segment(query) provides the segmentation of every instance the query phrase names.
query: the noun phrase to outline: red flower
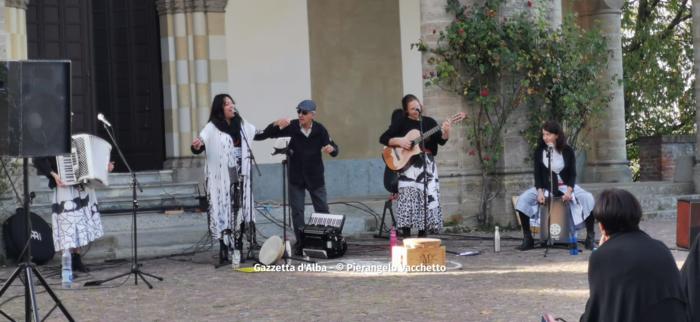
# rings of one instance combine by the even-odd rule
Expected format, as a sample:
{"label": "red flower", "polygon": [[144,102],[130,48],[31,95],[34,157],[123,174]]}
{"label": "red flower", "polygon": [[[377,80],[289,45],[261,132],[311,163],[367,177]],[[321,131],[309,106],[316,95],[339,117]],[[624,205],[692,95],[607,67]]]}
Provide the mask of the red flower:
{"label": "red flower", "polygon": [[474,156],[476,153],[476,152],[474,149],[470,149],[468,152],[468,153],[470,156]]}
{"label": "red flower", "polygon": [[482,97],[486,97],[489,96],[489,89],[487,87],[483,87],[480,92],[480,96]]}
{"label": "red flower", "polygon": [[531,0],[528,0],[527,2],[527,6],[530,7],[532,7],[533,4]]}
{"label": "red flower", "polygon": [[458,32],[460,35],[464,35],[465,33],[464,29],[460,28],[458,31]]}
{"label": "red flower", "polygon": [[484,162],[485,161],[489,161],[491,159],[490,156],[486,155],[483,157]]}

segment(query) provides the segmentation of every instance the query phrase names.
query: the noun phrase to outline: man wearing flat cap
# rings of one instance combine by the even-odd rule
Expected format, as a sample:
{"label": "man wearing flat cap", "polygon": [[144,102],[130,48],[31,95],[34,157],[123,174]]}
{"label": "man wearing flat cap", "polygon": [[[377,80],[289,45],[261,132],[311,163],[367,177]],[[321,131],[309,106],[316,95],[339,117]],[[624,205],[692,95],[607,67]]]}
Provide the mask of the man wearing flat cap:
{"label": "man wearing flat cap", "polygon": [[334,143],[325,127],[321,123],[314,121],[316,106],[315,102],[311,100],[303,100],[296,106],[298,118],[293,120],[285,119],[280,119],[268,125],[263,132],[256,135],[254,139],[259,140],[270,138],[290,137],[289,145],[288,184],[289,201],[291,208],[291,215],[297,241],[295,248],[295,255],[301,255],[302,249],[301,234],[304,224],[304,212],[305,190],[309,192],[316,213],[328,213],[327,195],[325,186],[324,167],[322,160],[322,152],[335,157],[339,154],[338,146]]}

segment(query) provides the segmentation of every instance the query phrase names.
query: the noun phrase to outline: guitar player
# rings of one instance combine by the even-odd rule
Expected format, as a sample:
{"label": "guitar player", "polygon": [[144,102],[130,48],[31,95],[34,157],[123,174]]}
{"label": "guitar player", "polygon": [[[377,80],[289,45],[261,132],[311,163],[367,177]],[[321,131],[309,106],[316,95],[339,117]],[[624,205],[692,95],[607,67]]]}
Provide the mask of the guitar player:
{"label": "guitar player", "polygon": [[[411,228],[418,229],[418,237],[425,237],[427,231],[434,232],[439,232],[443,225],[442,210],[439,203],[439,185],[437,168],[434,159],[438,152],[438,145],[443,145],[447,142],[451,128],[451,121],[445,121],[437,131],[424,140],[425,151],[427,155],[427,165],[423,164],[422,154],[412,156],[408,165],[399,171],[398,195],[397,204],[397,225],[403,237],[410,237]],[[410,138],[404,137],[412,130],[420,130],[421,123],[420,118],[422,117],[423,132],[427,132],[431,129],[438,127],[438,123],[433,118],[422,115],[423,107],[421,103],[416,96],[409,94],[402,98],[403,117],[392,118],[392,122],[388,129],[382,134],[379,140],[382,145],[408,150],[412,149],[415,145]],[[428,183],[427,190],[428,197],[427,216],[427,230],[424,224],[423,206],[424,198],[424,184],[423,175],[425,165]]]}

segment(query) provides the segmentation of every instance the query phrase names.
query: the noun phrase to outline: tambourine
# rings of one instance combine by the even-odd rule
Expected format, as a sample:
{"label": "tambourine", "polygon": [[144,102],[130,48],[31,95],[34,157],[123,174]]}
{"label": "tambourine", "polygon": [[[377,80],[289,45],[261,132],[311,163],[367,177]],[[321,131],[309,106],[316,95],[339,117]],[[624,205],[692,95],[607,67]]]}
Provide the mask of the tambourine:
{"label": "tambourine", "polygon": [[266,240],[263,244],[260,250],[259,255],[259,262],[264,265],[272,265],[282,258],[284,251],[284,244],[281,238],[275,235],[273,235]]}

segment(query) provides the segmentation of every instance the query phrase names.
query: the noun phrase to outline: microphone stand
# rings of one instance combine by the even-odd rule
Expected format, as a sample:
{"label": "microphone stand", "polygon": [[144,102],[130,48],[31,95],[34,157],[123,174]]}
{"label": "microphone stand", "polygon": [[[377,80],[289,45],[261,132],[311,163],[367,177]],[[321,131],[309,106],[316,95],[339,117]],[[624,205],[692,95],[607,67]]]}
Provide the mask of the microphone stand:
{"label": "microphone stand", "polygon": [[[282,258],[284,259],[285,265],[288,264],[290,259],[310,263],[316,263],[315,261],[307,260],[302,258],[298,258],[291,255],[287,246],[288,241],[287,236],[287,224],[291,225],[291,218],[288,218],[288,215],[291,216],[291,209],[288,213],[287,199],[288,187],[287,176],[289,164],[289,156],[295,152],[289,147],[289,142],[283,149],[275,149],[272,155],[275,155],[280,153],[284,153],[285,157],[282,161],[282,189],[283,205],[282,203],[283,211],[283,236],[284,250]],[[301,240],[297,240],[297,243],[301,243]]]}
{"label": "microphone stand", "polygon": [[428,230],[427,223],[428,208],[427,204],[428,200],[427,191],[428,191],[427,162],[427,155],[425,147],[425,138],[422,136],[424,135],[423,124],[422,107],[419,111],[419,124],[421,141],[420,142],[420,146],[422,151],[423,165],[423,192],[424,196],[423,205],[423,222],[424,236],[421,237],[427,237]]}
{"label": "microphone stand", "polygon": [[136,178],[135,172],[131,169],[126,159],[118,145],[114,135],[109,127],[103,122],[103,126],[115,147],[122,161],[131,175],[132,201],[132,230],[133,242],[132,247],[133,251],[132,264],[131,268],[128,272],[120,274],[116,276],[101,280],[86,282],[83,286],[96,286],[115,279],[125,276],[129,276],[134,273],[134,279],[135,285],[138,285],[138,279],[141,278],[151,290],[153,287],[146,279],[144,275],[158,280],[163,282],[163,278],[158,276],[143,272],[140,269],[141,264],[138,263],[137,244],[137,238],[138,234],[136,213],[138,206],[137,194],[136,189],[143,193],[143,190],[140,184]]}
{"label": "microphone stand", "polygon": [[[249,174],[250,186],[247,199],[249,214],[248,222],[249,220],[249,230],[248,235],[249,247],[247,257],[249,259],[253,259],[252,252],[254,246],[257,246],[256,233],[257,235],[255,224],[253,220],[254,209],[253,200],[253,176]],[[247,137],[245,129],[245,124],[241,121],[241,136],[246,145],[248,152],[248,158],[255,167],[258,176],[262,176],[251,148],[250,142]],[[242,192],[245,191],[245,178],[242,183],[243,187]],[[242,223],[245,228],[245,216],[242,216],[243,220]],[[237,112],[242,121],[244,120],[238,111]],[[247,174],[243,174],[244,178]],[[242,163],[241,165],[241,171],[242,169]],[[243,234],[242,230],[241,234]],[[241,241],[240,245],[242,245]]]}
{"label": "microphone stand", "polygon": [[548,146],[547,149],[547,153],[548,165],[550,189],[549,190],[548,210],[546,222],[547,240],[545,244],[545,251],[543,257],[547,257],[549,249],[552,245],[551,231],[551,220],[553,201],[554,195],[553,191],[554,187],[553,180],[553,172],[551,168],[552,158],[552,148]]}

